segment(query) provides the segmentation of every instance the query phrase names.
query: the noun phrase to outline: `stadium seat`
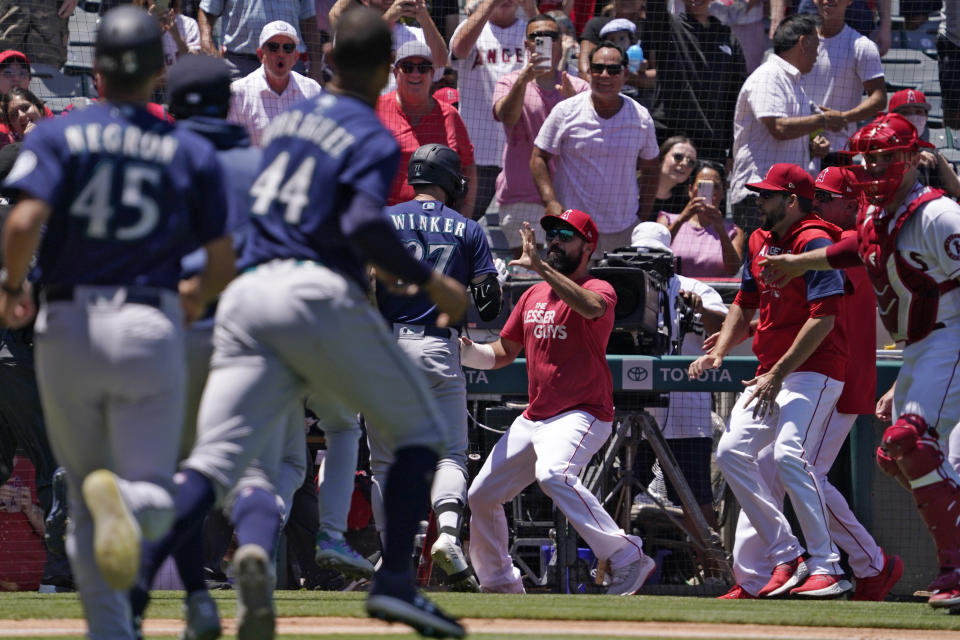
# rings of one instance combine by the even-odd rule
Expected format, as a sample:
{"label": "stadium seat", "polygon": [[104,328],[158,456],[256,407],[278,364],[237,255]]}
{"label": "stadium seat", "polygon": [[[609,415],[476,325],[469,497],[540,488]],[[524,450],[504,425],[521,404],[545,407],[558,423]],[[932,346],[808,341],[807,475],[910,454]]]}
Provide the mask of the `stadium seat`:
{"label": "stadium seat", "polygon": [[882,59],[884,74],[888,88],[888,92],[908,88],[918,88],[925,82],[936,80],[938,76],[937,62],[920,51],[908,49],[891,49]]}
{"label": "stadium seat", "polygon": [[948,130],[944,128],[934,128],[932,127],[928,129],[928,141],[938,149],[950,148],[951,144],[950,138],[948,136]]}
{"label": "stadium seat", "polygon": [[910,49],[923,52],[927,55],[932,57],[936,57],[936,44],[937,34],[940,23],[940,17],[936,16],[915,30],[911,31],[902,29],[893,37],[894,43],[898,34],[900,38],[900,46],[906,49]]}
{"label": "stadium seat", "polygon": [[952,148],[948,148],[944,149],[940,149],[939,152],[943,155],[946,160],[952,164],[955,170],[960,166],[960,149]]}

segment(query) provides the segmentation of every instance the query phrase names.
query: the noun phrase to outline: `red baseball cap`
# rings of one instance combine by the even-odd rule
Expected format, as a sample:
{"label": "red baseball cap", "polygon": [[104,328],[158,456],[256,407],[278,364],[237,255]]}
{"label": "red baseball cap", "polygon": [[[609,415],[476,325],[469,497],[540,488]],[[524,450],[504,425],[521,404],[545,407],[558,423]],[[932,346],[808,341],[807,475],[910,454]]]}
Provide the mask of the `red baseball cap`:
{"label": "red baseball cap", "polygon": [[821,190],[840,195],[847,199],[855,199],[859,191],[855,177],[848,169],[836,166],[826,167],[815,179],[815,189]]}
{"label": "red baseball cap", "polygon": [[558,226],[563,222],[572,227],[586,239],[589,243],[596,243],[598,238],[598,230],[596,224],[588,214],[582,211],[574,209],[569,209],[558,215],[549,214],[542,217],[540,221],[541,226],[546,230],[550,230]]}
{"label": "red baseball cap", "polygon": [[19,51],[10,49],[0,52],[0,64],[11,62],[18,62],[24,64],[29,68],[30,62],[27,56],[23,53]]}
{"label": "red baseball cap", "polygon": [[749,183],[744,186],[748,189],[754,191],[773,191],[790,193],[810,200],[814,200],[815,190],[813,180],[807,171],[796,165],[788,163],[777,163],[770,167],[763,181],[755,183]]}
{"label": "red baseball cap", "polygon": [[913,89],[904,89],[894,93],[889,99],[888,112],[894,112],[898,109],[905,106],[919,106],[929,113],[931,106],[926,100],[925,94],[921,91]]}

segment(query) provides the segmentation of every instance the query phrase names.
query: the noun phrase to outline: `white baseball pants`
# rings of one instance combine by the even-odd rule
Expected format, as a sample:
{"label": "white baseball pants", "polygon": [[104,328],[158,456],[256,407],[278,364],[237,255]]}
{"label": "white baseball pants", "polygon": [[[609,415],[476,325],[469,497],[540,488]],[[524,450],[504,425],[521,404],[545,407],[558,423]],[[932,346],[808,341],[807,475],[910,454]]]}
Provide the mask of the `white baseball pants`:
{"label": "white baseball pants", "polygon": [[810,559],[807,563],[812,574],[840,574],[839,553],[828,532],[828,513],[826,495],[814,467],[810,452],[822,441],[825,428],[842,390],[843,383],[814,372],[795,372],[785,377],[773,411],[761,419],[753,419],[753,403],[744,406],[754,388],[749,386],[741,395],[732,412],[729,424],[718,445],[716,462],[741,505],[742,511],[754,526],[774,566],[794,559],[802,552],[782,511],[782,494],[775,493],[770,470],[762,468],[758,458],[764,448],[772,445],[773,474],[779,477],[791,501],[804,534]]}
{"label": "white baseball pants", "polygon": [[495,445],[469,489],[468,498],[471,511],[470,559],[481,585],[491,587],[516,583],[522,575],[514,565],[508,551],[508,528],[503,506],[534,481],[565,515],[599,560],[606,560],[628,546],[640,554],[639,537],[628,537],[601,505],[597,498],[584,487],[579,478],[580,470],[604,444],[611,433],[612,423],[599,420],[586,412],[573,410],[542,421],[531,421],[520,415]]}
{"label": "white baseball pants", "polygon": [[[829,533],[834,542],[848,554],[848,560],[855,577],[866,578],[880,574],[884,562],[882,549],[853,514],[843,495],[827,479],[827,475],[858,415],[840,413],[833,410],[819,445],[810,447],[815,472],[826,499]],[[771,554],[748,518],[741,512],[738,522],[733,556],[735,576],[738,584],[754,595],[765,586],[776,564],[771,559]],[[758,463],[762,473],[782,507],[784,492],[783,485],[776,473],[772,446],[767,446],[760,452]],[[795,557],[803,550],[791,533],[790,553]]]}

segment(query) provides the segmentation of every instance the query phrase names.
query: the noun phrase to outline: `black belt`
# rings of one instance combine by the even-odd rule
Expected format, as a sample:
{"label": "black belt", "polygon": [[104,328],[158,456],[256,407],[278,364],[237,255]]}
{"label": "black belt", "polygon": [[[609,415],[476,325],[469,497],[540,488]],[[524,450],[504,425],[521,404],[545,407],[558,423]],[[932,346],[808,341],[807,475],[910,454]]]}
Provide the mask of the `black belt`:
{"label": "black belt", "polygon": [[399,327],[407,326],[409,327],[422,329],[425,336],[449,339],[453,334],[449,328],[441,328],[434,325],[422,325],[407,323],[396,323]]}
{"label": "black belt", "polygon": [[[161,309],[163,302],[163,290],[153,287],[131,286],[120,287],[126,291],[125,302],[135,304],[141,304]],[[76,292],[74,285],[63,285],[53,284],[44,286],[42,296],[47,302],[68,301],[74,301]]]}

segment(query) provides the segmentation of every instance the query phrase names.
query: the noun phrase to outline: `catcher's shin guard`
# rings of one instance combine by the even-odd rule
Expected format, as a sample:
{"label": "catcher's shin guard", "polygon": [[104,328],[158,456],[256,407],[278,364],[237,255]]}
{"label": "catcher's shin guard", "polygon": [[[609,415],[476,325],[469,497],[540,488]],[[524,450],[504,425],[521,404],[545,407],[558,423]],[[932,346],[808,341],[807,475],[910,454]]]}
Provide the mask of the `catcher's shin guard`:
{"label": "catcher's shin guard", "polygon": [[911,488],[908,479],[902,473],[896,461],[887,454],[882,447],[878,447],[876,453],[876,461],[881,470],[892,476],[905,488],[910,492]]}
{"label": "catcher's shin guard", "polygon": [[917,507],[935,541],[941,568],[960,569],[960,489],[945,467],[944,455],[940,449],[936,431],[930,428],[922,417],[914,414],[905,414],[885,431],[883,437],[883,447],[890,458],[894,459],[902,475],[907,478]]}

